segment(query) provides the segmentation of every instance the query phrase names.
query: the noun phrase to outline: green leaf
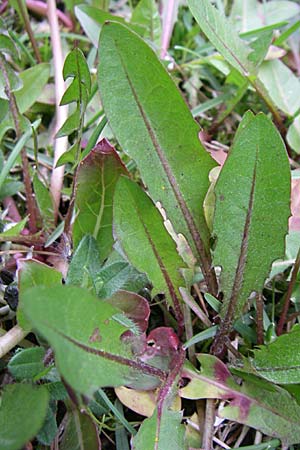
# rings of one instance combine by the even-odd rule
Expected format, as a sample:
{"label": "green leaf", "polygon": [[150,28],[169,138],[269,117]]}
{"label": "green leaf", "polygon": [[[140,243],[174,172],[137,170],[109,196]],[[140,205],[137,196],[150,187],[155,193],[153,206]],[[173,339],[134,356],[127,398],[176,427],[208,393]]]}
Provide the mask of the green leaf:
{"label": "green leaf", "polygon": [[228,406],[220,406],[218,412],[218,416],[241,423],[258,430],[267,435],[280,438],[284,445],[288,445],[300,442],[300,427],[298,418],[300,411],[300,406],[290,394],[284,389],[253,376],[249,376],[247,381],[244,381],[242,385],[237,384],[224,363],[212,355],[202,354],[197,357],[201,365],[201,371],[197,371],[190,363],[186,363],[182,375],[188,382],[187,386],[179,390],[179,395],[189,399],[216,398],[229,401]]}
{"label": "green leaf", "polygon": [[80,242],[75,251],[69,268],[66,280],[66,284],[70,284],[79,286],[83,287],[87,289],[93,289],[95,292],[95,281],[101,267],[100,262],[99,252],[97,242],[92,236],[86,234]]}
{"label": "green leaf", "polygon": [[185,444],[184,435],[185,429],[181,423],[182,419],[182,412],[172,411],[165,407],[163,409],[161,419],[158,428],[158,414],[156,409],[153,415],[149,418],[144,420],[136,436],[134,437],[132,450],[187,450],[187,445]]}
{"label": "green leaf", "polygon": [[26,319],[23,314],[23,296],[27,290],[34,286],[44,286],[48,288],[48,289],[54,285],[61,284],[62,280],[62,274],[56,270],[38,261],[32,260],[19,259],[18,264],[19,295],[19,302],[17,314],[18,322],[21,326],[23,328],[29,331],[31,328],[31,326]]}
{"label": "green leaf", "polygon": [[45,350],[41,347],[35,347],[22,350],[16,353],[11,359],[8,365],[8,368],[10,372],[16,380],[24,380],[28,379],[32,380],[36,376],[45,370],[45,367],[43,362],[43,358],[45,354]]}
{"label": "green leaf", "polygon": [[290,126],[287,133],[287,139],[288,143],[294,151],[298,154],[300,154],[300,115],[297,115],[296,117]]}
{"label": "green leaf", "polygon": [[67,421],[64,427],[64,433],[60,445],[60,450],[101,450],[101,444],[99,438],[98,430],[95,424],[89,416],[85,413],[80,413],[77,409],[73,408],[68,412],[68,416]]}
{"label": "green leaf", "polygon": [[300,383],[300,357],[299,353],[300,337],[300,325],[295,325],[291,332],[288,333],[279,337],[269,345],[261,346],[254,350],[254,357],[249,359],[255,374],[260,376],[274,383],[283,384],[296,384]]}
{"label": "green leaf", "polygon": [[119,177],[122,173],[126,173],[126,170],[114,148],[110,145],[108,141],[103,140],[94,148],[80,164],[76,180],[76,184],[77,188],[75,200],[75,205],[78,210],[78,214],[75,221],[73,229],[73,241],[75,249],[84,235],[91,234],[98,243],[101,261],[107,258],[112,249],[114,241],[112,231],[113,196],[116,184]]}
{"label": "green leaf", "polygon": [[120,310],[107,303],[101,301],[84,289],[73,286],[54,286],[50,288],[43,286],[26,290],[23,296],[23,303],[24,313],[34,329],[44,336],[54,350],[57,368],[62,376],[71,387],[80,393],[91,396],[100,386],[138,385],[137,377],[142,377],[142,383],[150,383],[150,387],[157,386],[164,372],[140,361],[133,356],[131,346],[121,340],[121,336],[128,328],[113,319],[114,314],[119,314]]}
{"label": "green leaf", "polygon": [[28,218],[29,217],[26,217],[19,222],[5,231],[1,233],[0,234],[0,239],[9,237],[18,236],[24,228],[27,222]]}
{"label": "green leaf", "polygon": [[214,233],[217,239],[214,254],[214,264],[222,268],[220,284],[224,297],[220,315],[228,322],[239,316],[248,298],[253,291],[260,292],[274,260],[283,257],[285,253],[285,237],[288,227],[288,218],[290,214],[290,176],[289,163],[284,145],[278,132],[270,120],[263,113],[255,116],[248,112],[244,117],[239,127],[233,144],[215,187],[216,203],[214,222]]}
{"label": "green leaf", "polygon": [[23,85],[21,89],[15,92],[15,95],[18,107],[21,114],[25,113],[37,100],[42,92],[49,78],[50,74],[50,65],[47,63],[41,63],[26,70],[20,73],[19,76],[22,81]]}
{"label": "green leaf", "polygon": [[64,136],[68,136],[78,129],[80,126],[80,120],[81,114],[79,109],[76,109],[75,112],[70,115],[69,116],[64,123],[57,133],[55,138],[59,138]]}
{"label": "green leaf", "polygon": [[224,16],[211,4],[210,0],[188,0],[188,5],[193,15],[199,24],[201,29],[209,40],[230,65],[237,69],[240,73],[246,77],[255,73],[255,67],[249,59],[250,50],[245,43],[240,39],[238,34],[235,30],[232,22]]}
{"label": "green leaf", "polygon": [[39,179],[36,173],[33,178],[33,184],[34,192],[37,204],[41,213],[44,228],[47,230],[54,229],[55,225],[54,221],[53,204],[49,190]]}
{"label": "green leaf", "polygon": [[140,25],[144,30],[143,34],[141,34],[143,37],[149,39],[153,43],[159,48],[161,41],[161,21],[157,5],[155,0],[141,0],[137,5],[133,11],[131,19],[131,23]]}
{"label": "green leaf", "polygon": [[35,436],[43,424],[46,415],[49,397],[46,388],[41,386],[35,387],[28,384],[13,384],[11,385],[6,385],[2,394],[0,410],[0,422],[2,425],[0,428],[0,448],[7,450],[19,450],[30,440]]}
{"label": "green leaf", "polygon": [[117,16],[111,14],[91,5],[82,4],[75,7],[75,14],[83,29],[95,47],[98,47],[99,37],[102,26],[106,21],[112,20],[116,22],[125,23],[124,18]]}
{"label": "green leaf", "polygon": [[97,295],[102,299],[106,299],[112,296],[116,292],[121,289],[136,292],[143,288],[148,282],[146,275],[139,272],[125,260],[121,260],[105,265],[97,274],[95,282]]}
{"label": "green leaf", "polygon": [[78,91],[77,93],[80,97],[80,84],[85,85],[88,93],[90,92],[91,86],[91,80],[89,68],[87,64],[86,60],[82,52],[79,48],[74,48],[67,56],[64,63],[63,71],[63,75],[65,82],[69,77],[73,78],[79,82]]}
{"label": "green leaf", "polygon": [[292,116],[300,109],[300,81],[288,67],[280,60],[276,59],[277,60],[266,61],[260,66],[258,75],[260,80],[264,85],[270,97],[277,107],[287,114]]}
{"label": "green leaf", "polygon": [[179,287],[184,285],[184,281],[179,271],[180,268],[184,267],[184,263],[176,251],[176,245],[166,230],[163,223],[163,218],[153,204],[150,198],[142,190],[139,186],[125,177],[121,177],[116,187],[114,202],[114,229],[124,251],[130,262],[140,271],[145,273],[154,286],[154,295],[158,293],[164,293],[170,306],[172,306],[178,318],[182,318],[182,314],[180,304],[180,298]]}
{"label": "green leaf", "polygon": [[0,37],[0,50],[1,54],[3,53],[10,54],[14,59],[18,60],[19,58],[18,50],[13,41],[11,38],[3,34],[1,34]]}
{"label": "green leaf", "polygon": [[151,49],[136,35],[120,24],[109,23],[104,25],[101,33],[99,47],[99,86],[105,112],[112,128],[122,148],[136,162],[142,178],[153,201],[161,203],[176,232],[184,235],[202,261],[205,276],[209,278],[210,268],[208,263],[209,232],[206,224],[202,205],[209,185],[208,173],[215,164],[202,146],[198,138],[199,128],[172,80]]}
{"label": "green leaf", "polygon": [[295,2],[289,1],[270,1],[262,3],[256,0],[235,0],[231,12],[231,19],[236,22],[237,27],[241,33],[242,32],[259,29],[267,25],[275,24],[290,19],[299,13],[299,7]]}

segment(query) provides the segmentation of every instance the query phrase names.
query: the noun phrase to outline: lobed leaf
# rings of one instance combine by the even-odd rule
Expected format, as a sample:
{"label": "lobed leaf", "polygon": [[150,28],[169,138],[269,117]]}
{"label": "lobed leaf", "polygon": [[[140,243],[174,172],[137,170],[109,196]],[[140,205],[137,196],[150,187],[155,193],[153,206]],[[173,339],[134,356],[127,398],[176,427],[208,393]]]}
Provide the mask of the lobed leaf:
{"label": "lobed leaf", "polygon": [[192,399],[211,398],[216,398],[228,401],[228,405],[224,407],[220,406],[218,412],[218,416],[244,424],[248,426],[259,430],[263,433],[270,436],[277,437],[282,441],[284,445],[291,445],[300,442],[300,428],[298,419],[300,411],[300,406],[295,400],[286,390],[253,376],[248,376],[241,386],[237,384],[224,363],[214,356],[206,354],[202,354],[197,357],[201,365],[201,371],[197,371],[190,363],[187,363],[182,373],[183,378],[189,381],[185,388],[180,389],[179,394],[184,398]]}
{"label": "lobed leaf", "polygon": [[143,181],[146,186],[153,201],[161,203],[176,232],[184,235],[202,262],[205,278],[210,279],[209,252],[209,232],[206,224],[202,205],[209,185],[208,174],[215,164],[208,153],[204,149],[198,139],[199,128],[170,77],[153,52],[137,35],[118,23],[108,23],[103,26],[99,43],[99,57],[100,63],[98,73],[99,87],[104,109],[114,133],[123,149],[136,162]]}

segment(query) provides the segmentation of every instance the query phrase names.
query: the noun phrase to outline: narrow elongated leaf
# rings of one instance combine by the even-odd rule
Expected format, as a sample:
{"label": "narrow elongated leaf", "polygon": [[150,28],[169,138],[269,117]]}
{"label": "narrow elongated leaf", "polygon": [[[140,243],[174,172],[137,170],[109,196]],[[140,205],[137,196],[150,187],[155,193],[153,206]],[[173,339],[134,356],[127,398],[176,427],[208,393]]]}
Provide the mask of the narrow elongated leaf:
{"label": "narrow elongated leaf", "polygon": [[245,32],[262,28],[267,25],[274,24],[285,21],[298,14],[300,9],[294,1],[270,1],[262,3],[257,0],[235,0],[231,12],[230,16],[235,23],[236,21],[237,29],[241,32]]}
{"label": "narrow elongated leaf", "polygon": [[270,97],[278,108],[287,114],[292,116],[300,109],[300,81],[288,67],[280,60],[276,59],[271,61],[266,61],[260,66],[258,75],[265,87]]}
{"label": "narrow elongated leaf", "polygon": [[104,24],[100,37],[99,48],[99,86],[104,108],[112,128],[120,144],[126,153],[136,161],[143,180],[154,202],[160,201],[177,233],[182,233],[201,259],[205,277],[209,278],[210,269],[208,261],[209,235],[204,216],[202,204],[209,185],[208,176],[210,170],[215,164],[199,142],[198,135],[199,128],[174,84],[152,50],[135,34],[122,25],[115,23]]}
{"label": "narrow elongated leaf", "polygon": [[201,29],[209,40],[225,59],[243,75],[247,77],[251,74],[255,74],[255,67],[248,58],[250,53],[249,47],[240,39],[238,34],[230,20],[226,19],[216,8],[212,6],[210,0],[188,0],[188,5],[192,13],[199,24]]}
{"label": "narrow elongated leaf", "polygon": [[33,180],[33,184],[36,201],[38,206],[41,213],[43,223],[45,230],[53,229],[55,228],[53,208],[53,204],[51,196],[47,188],[38,177],[35,173]]}
{"label": "narrow elongated leaf", "polygon": [[229,400],[229,405],[224,408],[220,407],[217,416],[222,417],[242,423],[259,430],[268,435],[280,438],[285,445],[300,442],[300,429],[299,420],[300,406],[295,400],[286,390],[253,376],[246,381],[241,386],[235,382],[225,364],[215,357],[207,354],[202,354],[197,356],[201,366],[201,372],[197,371],[190,363],[186,364],[182,374],[185,379],[190,380],[186,387],[180,389],[179,394],[184,398],[192,399],[211,398],[216,398],[224,400]]}
{"label": "narrow elongated leaf", "polygon": [[78,212],[73,229],[73,241],[75,249],[84,235],[91,234],[98,243],[100,254],[100,258],[102,261],[108,256],[112,249],[113,242],[112,227],[113,196],[116,183],[120,175],[126,173],[126,170],[114,148],[106,140],[102,140],[87,156],[80,164],[76,182],[77,188],[75,202]]}
{"label": "narrow elongated leaf", "polygon": [[151,387],[156,387],[164,376],[164,372],[135,358],[129,345],[121,341],[121,335],[129,329],[112,317],[122,311],[106,303],[101,301],[82,288],[70,286],[52,286],[49,290],[46,286],[26,290],[23,296],[23,305],[24,311],[33,328],[43,335],[51,345],[55,353],[57,366],[62,376],[72,388],[81,393],[90,396],[101,386],[135,385],[140,375],[144,384],[149,382]]}
{"label": "narrow elongated leaf", "polygon": [[20,450],[28,441],[34,437],[42,426],[46,415],[49,398],[48,392],[46,388],[41,386],[37,387],[27,384],[14,384],[12,385],[6,385],[2,394],[0,409],[0,448],[4,450]]}
{"label": "narrow elongated leaf", "polygon": [[180,304],[180,298],[179,287],[184,285],[184,281],[178,270],[185,265],[176,250],[176,245],[164,227],[162,217],[149,198],[135,183],[124,177],[121,177],[116,187],[114,202],[114,226],[115,232],[130,262],[141,272],[145,272],[154,287],[154,294],[163,292],[165,294],[168,302],[174,309],[178,319],[183,320]]}
{"label": "narrow elongated leaf", "polygon": [[250,363],[256,374],[272,382],[280,384],[296,384],[300,383],[300,357],[299,353],[300,339],[300,326],[296,325],[290,333],[280,336],[272,343],[266,346],[260,346],[258,350],[254,350],[254,358],[250,358]]}
{"label": "narrow elongated leaf", "polygon": [[221,310],[221,315],[230,328],[233,319],[237,318],[241,312],[251,292],[261,290],[274,260],[283,257],[285,252],[285,240],[290,212],[289,204],[290,200],[290,175],[288,159],[281,137],[272,123],[265,115],[261,114],[254,117],[251,113],[247,113],[240,125],[233,145],[219,177],[215,188],[216,206],[214,221],[214,232],[217,240],[214,255],[214,264],[222,267],[221,280],[221,290],[225,296]]}

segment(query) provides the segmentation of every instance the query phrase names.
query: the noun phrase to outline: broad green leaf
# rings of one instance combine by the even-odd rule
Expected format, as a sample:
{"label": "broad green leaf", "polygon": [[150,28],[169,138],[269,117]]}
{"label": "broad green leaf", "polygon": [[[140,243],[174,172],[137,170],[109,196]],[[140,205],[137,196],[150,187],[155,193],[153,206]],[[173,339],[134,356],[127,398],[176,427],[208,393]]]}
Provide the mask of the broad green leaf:
{"label": "broad green leaf", "polygon": [[232,66],[236,69],[247,78],[250,74],[255,74],[255,68],[249,59],[250,49],[239,37],[238,33],[235,30],[232,22],[224,16],[211,4],[210,0],[188,0],[188,5],[192,13],[200,26],[201,29],[214,46],[227,61]]}
{"label": "broad green leaf", "polygon": [[23,191],[24,189],[24,185],[22,182],[16,181],[9,181],[10,179],[8,176],[7,178],[2,186],[1,190],[0,191],[0,201],[7,197],[12,196],[16,194],[20,191]]}
{"label": "broad green leaf", "polygon": [[49,343],[54,350],[57,368],[62,376],[71,387],[80,393],[90,396],[101,386],[136,385],[138,376],[142,376],[142,382],[154,387],[158,385],[160,380],[164,375],[163,371],[140,361],[134,357],[130,346],[121,340],[121,336],[128,328],[112,318],[121,311],[107,303],[103,302],[84,289],[73,286],[54,286],[50,288],[42,286],[26,290],[23,296],[23,305],[24,313],[34,329],[38,331]]}
{"label": "broad green leaf", "polygon": [[287,139],[288,143],[293,150],[298,154],[300,154],[300,115],[297,115],[296,117],[290,126],[287,133]]}
{"label": "broad green leaf", "polygon": [[49,397],[46,388],[41,386],[37,387],[27,384],[12,384],[5,386],[2,395],[0,409],[0,448],[4,450],[19,450],[30,440],[36,435],[43,424],[46,415]]}
{"label": "broad green leaf", "polygon": [[280,438],[285,446],[295,443],[300,443],[300,429],[299,420],[300,406],[295,400],[286,390],[259,378],[252,376],[241,385],[237,384],[224,363],[212,355],[202,354],[197,357],[201,365],[201,371],[196,370],[190,363],[186,363],[181,376],[190,381],[185,387],[179,390],[179,394],[184,398],[192,399],[211,398],[216,398],[229,401],[228,406],[223,407],[219,406],[218,416],[241,423],[258,430],[267,435]]}
{"label": "broad green leaf", "polygon": [[134,10],[132,14],[131,23],[139,25],[144,28],[143,37],[149,39],[153,43],[159,48],[161,41],[161,21],[157,5],[155,0],[141,0],[137,5]]}
{"label": "broad green leaf", "polygon": [[166,230],[163,223],[163,218],[153,204],[150,198],[142,190],[137,184],[124,177],[121,177],[116,187],[114,202],[114,229],[123,249],[129,260],[138,270],[145,273],[154,286],[154,295],[158,293],[164,293],[168,302],[173,308],[177,317],[182,319],[182,314],[180,304],[180,298],[179,287],[184,285],[184,281],[179,271],[180,268],[184,267],[184,263],[176,251],[176,245]]}
{"label": "broad green leaf", "polygon": [[236,21],[236,26],[240,32],[246,32],[252,30],[263,28],[267,25],[275,24],[281,22],[286,21],[298,14],[300,10],[299,5],[292,1],[270,1],[261,3],[257,0],[234,0],[230,16],[235,23]]}
{"label": "broad green leaf", "polygon": [[113,197],[116,183],[120,175],[126,173],[125,167],[122,163],[115,149],[110,145],[108,141],[103,140],[94,148],[80,164],[76,180],[76,184],[77,188],[75,200],[75,205],[78,210],[78,214],[75,221],[73,229],[73,241],[75,249],[84,235],[91,234],[98,243],[101,261],[107,258],[112,249],[114,241],[112,231],[112,225]]}
{"label": "broad green leaf", "polygon": [[45,354],[45,350],[41,347],[36,347],[34,348],[30,348],[19,351],[12,357],[8,364],[8,368],[10,372],[16,380],[24,380],[28,379],[32,380],[36,376],[45,370],[45,367],[43,362],[43,358]]}
{"label": "broad green leaf", "polygon": [[101,443],[100,443],[98,430],[96,424],[92,421],[91,417],[84,413],[79,412],[77,409],[73,408],[68,411],[68,416],[67,421],[64,427],[64,433],[60,445],[60,450],[101,450]]}
{"label": "broad green leaf", "polygon": [[185,431],[184,427],[181,423],[182,419],[182,412],[173,411],[167,408],[163,408],[161,419],[158,427],[158,414],[156,409],[153,415],[149,418],[144,420],[136,436],[134,437],[132,450],[186,450],[187,446],[185,442],[184,435]]}
{"label": "broad green leaf", "polygon": [[254,357],[249,359],[255,374],[260,376],[274,383],[283,384],[300,384],[300,357],[299,353],[300,339],[300,326],[296,325],[290,332],[277,338],[275,341],[268,345],[262,346],[254,350]]}
{"label": "broad green leaf", "polygon": [[26,319],[23,314],[23,296],[27,290],[34,286],[44,286],[50,289],[50,286],[60,284],[62,281],[62,274],[56,270],[40,262],[33,260],[19,259],[18,264],[18,271],[19,293],[19,302],[17,314],[18,322],[23,328],[29,331],[31,327],[30,323]]}
{"label": "broad green leaf", "polygon": [[199,128],[172,80],[152,50],[135,34],[122,25],[115,23],[104,24],[100,37],[99,48],[99,86],[105,112],[112,128],[123,150],[136,162],[142,178],[153,201],[161,203],[176,232],[183,234],[196,252],[196,256],[201,258],[205,278],[210,278],[210,268],[208,263],[209,233],[205,220],[202,204],[209,185],[208,173],[215,164],[202,146],[198,138]]}
{"label": "broad green leaf", "polygon": [[80,242],[75,251],[70,264],[66,280],[66,284],[76,285],[83,287],[87,289],[93,289],[96,293],[95,285],[96,277],[101,268],[100,261],[99,251],[97,243],[95,239],[91,235],[86,235]]}
{"label": "broad green leaf", "polygon": [[39,178],[36,173],[33,178],[33,185],[35,197],[38,207],[41,213],[42,220],[45,230],[49,230],[54,229],[55,225],[54,221],[53,204],[49,190],[43,183]]}
{"label": "broad green leaf", "polygon": [[292,116],[300,109],[300,81],[288,67],[280,60],[276,59],[277,60],[266,61],[260,66],[258,75],[269,95],[269,96],[278,108],[287,114]]}
{"label": "broad green leaf", "polygon": [[285,237],[288,226],[288,218],[290,214],[290,173],[288,159],[284,145],[278,132],[270,120],[263,113],[255,116],[248,112],[244,117],[239,127],[233,144],[215,187],[216,205],[213,230],[216,240],[214,255],[214,264],[222,268],[220,284],[220,290],[225,294],[221,310],[221,315],[227,325],[232,326],[232,320],[239,316],[248,298],[253,291],[260,292],[269,273],[273,261],[283,257],[285,253]]}
{"label": "broad green leaf", "polygon": [[18,107],[21,114],[25,113],[37,100],[42,92],[49,78],[50,72],[50,65],[47,63],[42,63],[28,69],[24,71],[19,74],[20,78],[22,81],[23,85],[21,89],[15,92],[15,95]]}

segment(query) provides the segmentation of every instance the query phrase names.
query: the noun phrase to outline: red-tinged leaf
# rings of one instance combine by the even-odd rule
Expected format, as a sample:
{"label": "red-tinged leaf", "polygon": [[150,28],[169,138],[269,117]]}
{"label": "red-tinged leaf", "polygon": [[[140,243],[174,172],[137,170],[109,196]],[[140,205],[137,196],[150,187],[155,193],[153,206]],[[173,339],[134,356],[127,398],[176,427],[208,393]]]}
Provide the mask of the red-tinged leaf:
{"label": "red-tinged leaf", "polygon": [[101,260],[105,260],[111,251],[114,241],[112,231],[112,211],[113,197],[116,184],[120,175],[126,173],[126,169],[113,146],[104,138],[86,157],[80,164],[76,181],[76,190],[75,205],[78,211],[73,230],[73,239],[75,249],[85,234],[91,234],[97,241],[99,246]]}
{"label": "red-tinged leaf", "polygon": [[101,301],[85,289],[73,286],[51,286],[51,288],[43,287],[36,287],[25,291],[23,298],[23,310],[33,329],[38,331],[49,342],[55,353],[57,367],[63,377],[72,388],[80,393],[90,396],[100,387],[126,385],[138,389],[155,389],[166,376],[164,371],[154,366],[156,361],[145,362],[135,350],[129,341],[122,337],[129,327],[123,325],[119,319],[121,311],[108,303]]}
{"label": "red-tinged leaf", "polygon": [[119,309],[136,324],[141,332],[145,332],[148,327],[148,321],[150,314],[150,308],[148,303],[146,299],[139,295],[131,292],[125,291],[120,290],[107,300],[105,301]]}
{"label": "red-tinged leaf", "polygon": [[284,389],[257,377],[249,375],[242,385],[237,384],[225,364],[214,356],[206,354],[202,354],[197,357],[201,365],[201,371],[196,370],[190,363],[186,363],[181,376],[189,383],[179,390],[179,395],[187,399],[216,398],[229,401],[228,406],[218,408],[218,416],[241,423],[261,431],[265,434],[281,439],[284,445],[300,443],[300,427],[299,422],[300,406],[292,396]]}

